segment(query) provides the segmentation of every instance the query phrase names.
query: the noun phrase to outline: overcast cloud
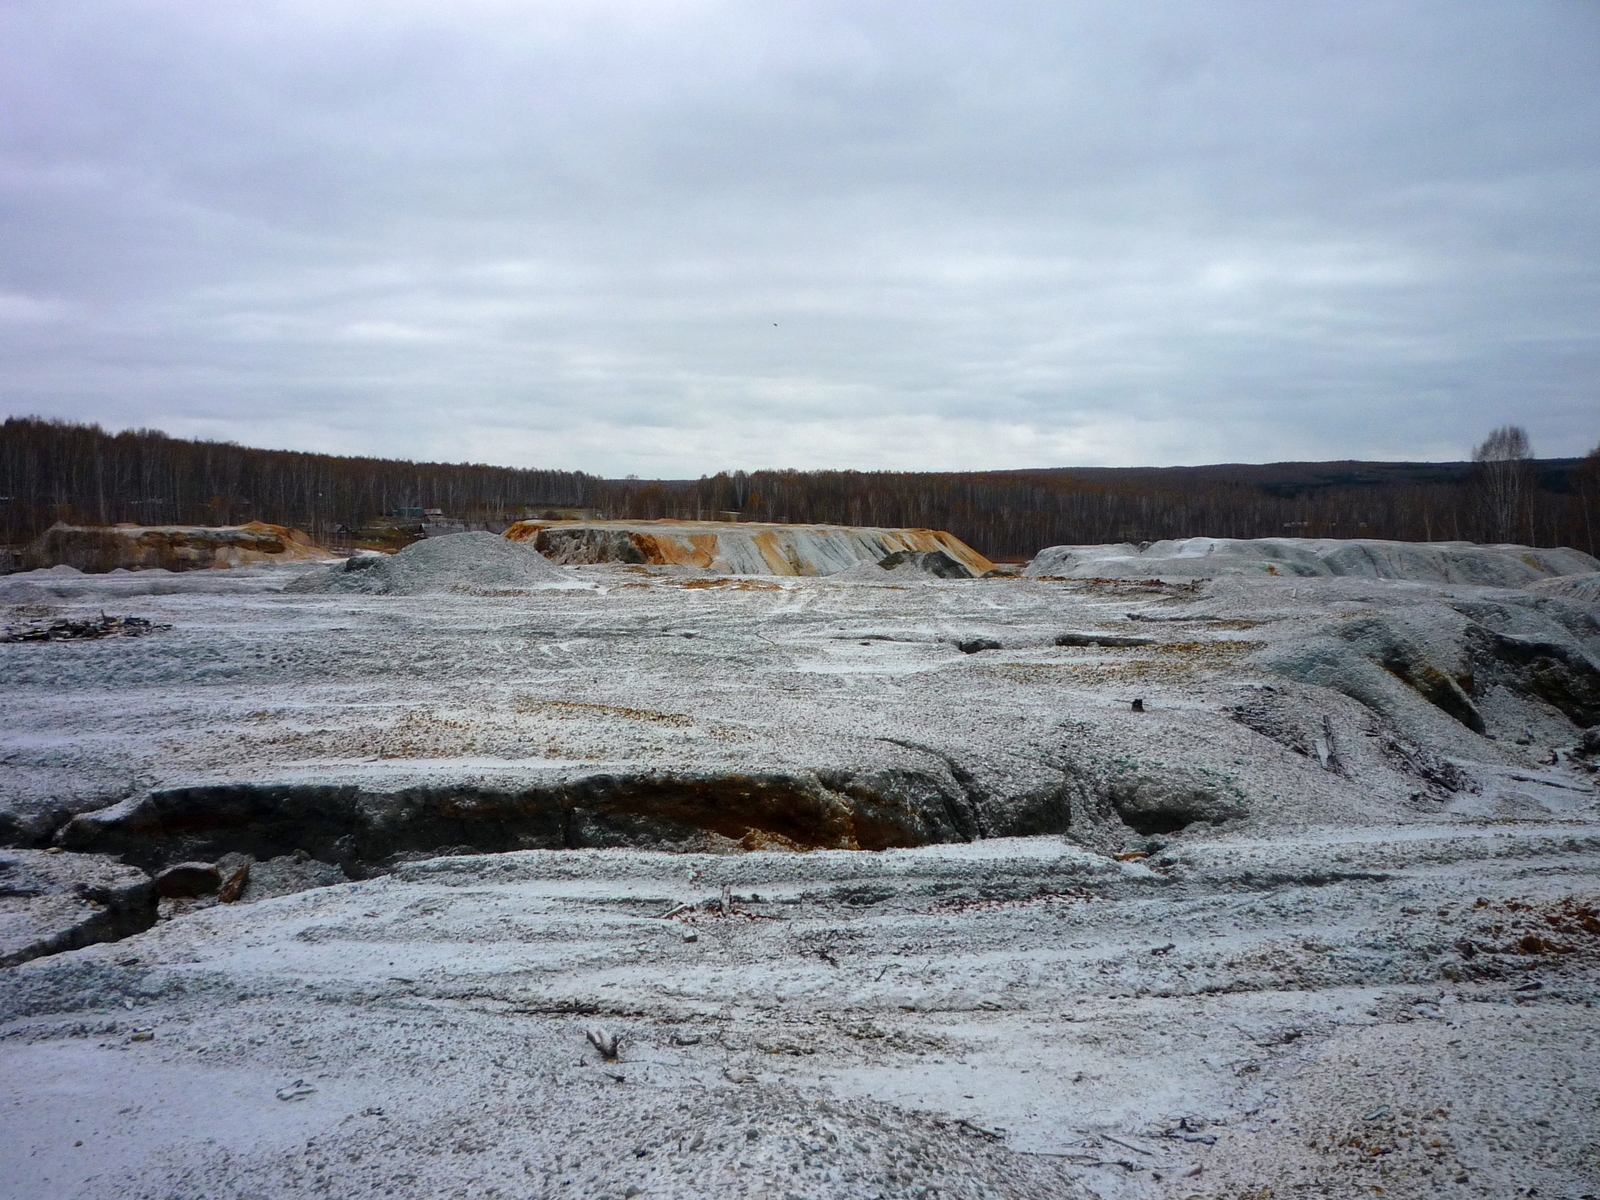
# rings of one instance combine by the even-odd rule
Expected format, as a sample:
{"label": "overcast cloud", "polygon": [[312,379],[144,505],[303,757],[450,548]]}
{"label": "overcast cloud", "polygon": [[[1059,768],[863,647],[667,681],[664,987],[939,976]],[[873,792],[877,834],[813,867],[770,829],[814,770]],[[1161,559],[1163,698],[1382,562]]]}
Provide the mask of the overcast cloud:
{"label": "overcast cloud", "polygon": [[1600,434],[1600,2],[1152,2],[951,4],[329,0],[250,4],[0,0],[0,389],[5,409],[275,446],[677,477],[736,467],[968,468],[1337,458],[1462,458],[1493,424],[1523,422],[1542,456],[1585,453]]}

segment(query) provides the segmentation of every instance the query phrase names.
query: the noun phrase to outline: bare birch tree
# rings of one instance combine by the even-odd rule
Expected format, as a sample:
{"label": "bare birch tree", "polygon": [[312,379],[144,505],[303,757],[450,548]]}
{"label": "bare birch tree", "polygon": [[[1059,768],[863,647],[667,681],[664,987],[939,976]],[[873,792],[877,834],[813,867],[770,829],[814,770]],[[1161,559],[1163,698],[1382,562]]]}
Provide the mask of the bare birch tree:
{"label": "bare birch tree", "polygon": [[1592,555],[1597,554],[1596,527],[1597,508],[1600,508],[1600,443],[1589,453],[1580,467],[1574,474],[1574,482],[1577,495],[1581,528],[1588,545],[1588,552]]}
{"label": "bare birch tree", "polygon": [[1477,485],[1491,540],[1504,543],[1515,541],[1529,485],[1529,461],[1532,456],[1532,447],[1525,430],[1519,426],[1507,425],[1495,429],[1474,451],[1472,460],[1479,465]]}

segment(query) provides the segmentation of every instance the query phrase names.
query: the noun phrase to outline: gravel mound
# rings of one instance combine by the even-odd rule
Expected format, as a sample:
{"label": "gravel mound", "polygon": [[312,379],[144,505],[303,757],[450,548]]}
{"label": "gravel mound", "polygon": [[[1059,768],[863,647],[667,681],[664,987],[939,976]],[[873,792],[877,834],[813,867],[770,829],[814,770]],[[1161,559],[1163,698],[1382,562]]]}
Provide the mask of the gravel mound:
{"label": "gravel mound", "polygon": [[421,540],[388,557],[354,557],[327,571],[309,574],[291,583],[285,591],[316,593],[361,593],[383,595],[415,595],[455,591],[493,591],[534,587],[567,580],[564,573],[532,548],[486,532],[471,532]]}

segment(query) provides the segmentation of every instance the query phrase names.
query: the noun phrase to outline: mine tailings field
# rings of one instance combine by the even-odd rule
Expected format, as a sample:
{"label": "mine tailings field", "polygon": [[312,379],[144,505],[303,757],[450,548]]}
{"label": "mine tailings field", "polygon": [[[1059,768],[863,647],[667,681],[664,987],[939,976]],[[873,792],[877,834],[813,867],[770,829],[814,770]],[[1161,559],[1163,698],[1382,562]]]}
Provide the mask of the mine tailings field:
{"label": "mine tailings field", "polygon": [[393,554],[320,562],[287,530],[181,570],[42,567],[0,581],[0,1196],[9,1197],[1147,1197],[1600,1197],[1600,562],[1571,550],[1280,539],[1049,548],[1018,573],[932,531],[574,522],[431,538]]}

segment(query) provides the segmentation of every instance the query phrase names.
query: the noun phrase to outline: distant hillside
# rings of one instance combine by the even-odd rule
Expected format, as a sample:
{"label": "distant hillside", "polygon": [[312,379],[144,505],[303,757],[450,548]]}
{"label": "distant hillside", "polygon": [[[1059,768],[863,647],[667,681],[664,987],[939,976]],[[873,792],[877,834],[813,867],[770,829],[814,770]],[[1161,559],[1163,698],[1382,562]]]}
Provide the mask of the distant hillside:
{"label": "distant hillside", "polygon": [[[319,541],[395,510],[441,509],[449,517],[493,523],[550,507],[583,508],[619,518],[713,518],[735,511],[747,520],[947,529],[990,558],[1027,558],[1046,545],[1153,540],[1198,535],[1249,537],[1280,535],[1483,541],[1489,537],[1474,464],[1338,462],[941,473],[831,471],[726,473],[697,480],[609,480],[574,472],[322,455],[171,438],[154,430],[109,434],[94,425],[11,417],[0,428],[0,541],[14,545],[30,540],[54,521],[227,524],[256,519],[302,528]],[[1600,520],[1600,456],[1539,461],[1530,464],[1531,484],[1519,518],[1518,540],[1539,546],[1570,545],[1595,554]]]}

